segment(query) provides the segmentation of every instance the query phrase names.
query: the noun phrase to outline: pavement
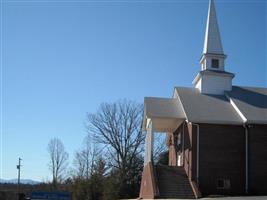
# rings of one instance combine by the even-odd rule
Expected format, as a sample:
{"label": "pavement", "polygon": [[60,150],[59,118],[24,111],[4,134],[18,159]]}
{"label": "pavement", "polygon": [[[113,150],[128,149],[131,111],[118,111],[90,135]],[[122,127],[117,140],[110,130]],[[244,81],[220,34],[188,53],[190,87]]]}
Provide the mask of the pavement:
{"label": "pavement", "polygon": [[[243,196],[239,197],[219,197],[201,198],[198,200],[267,200],[267,196]],[[184,199],[156,199],[159,200],[186,200]],[[126,200],[139,200],[137,199],[123,199]],[[150,199],[142,199],[145,200],[152,200]]]}

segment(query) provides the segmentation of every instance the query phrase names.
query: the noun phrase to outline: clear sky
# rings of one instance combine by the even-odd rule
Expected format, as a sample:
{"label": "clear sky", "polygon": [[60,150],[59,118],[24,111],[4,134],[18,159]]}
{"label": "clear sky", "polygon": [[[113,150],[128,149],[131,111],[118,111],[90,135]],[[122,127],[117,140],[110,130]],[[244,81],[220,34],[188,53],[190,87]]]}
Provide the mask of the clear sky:
{"label": "clear sky", "polygon": [[[23,157],[22,178],[28,178],[38,180],[46,180],[50,179],[47,165],[48,161],[47,144],[51,137],[57,137],[62,140],[72,160],[74,151],[79,149],[86,134],[84,124],[87,112],[95,112],[102,102],[111,102],[125,98],[142,103],[145,96],[168,97],[172,96],[174,86],[192,86],[191,82],[200,68],[199,61],[203,49],[204,35],[208,6],[208,0],[159,0],[83,1],[59,1],[49,0],[41,1],[35,0],[30,1],[1,0],[1,7],[1,114],[1,154],[0,177],[6,179],[17,178],[16,165],[19,157]],[[266,54],[267,42],[266,38],[267,4],[265,0],[216,0],[217,14],[224,50],[228,56],[226,62],[226,70],[237,74],[232,83],[238,85],[267,87]]]}

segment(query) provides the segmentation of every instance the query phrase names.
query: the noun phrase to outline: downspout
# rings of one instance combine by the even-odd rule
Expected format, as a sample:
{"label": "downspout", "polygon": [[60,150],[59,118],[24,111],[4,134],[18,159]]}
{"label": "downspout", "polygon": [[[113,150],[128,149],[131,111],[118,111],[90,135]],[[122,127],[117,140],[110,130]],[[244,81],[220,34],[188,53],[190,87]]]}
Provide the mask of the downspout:
{"label": "downspout", "polygon": [[245,124],[243,124],[243,126],[245,129],[245,152],[246,156],[245,157],[245,192],[247,195],[248,191],[248,142],[249,126]]}
{"label": "downspout", "polygon": [[191,122],[191,124],[196,126],[197,128],[197,164],[196,169],[197,167],[196,172],[197,185],[199,185],[199,124],[196,124]]}
{"label": "downspout", "polygon": [[243,126],[245,130],[245,161],[245,193],[248,193],[249,183],[249,181],[248,176],[249,176],[248,172],[249,168],[248,151],[248,143],[249,131],[250,125],[246,124],[247,120],[245,116],[243,114],[239,109],[238,107],[227,93],[225,95],[229,100],[231,104],[235,110],[241,118],[243,121]]}
{"label": "downspout", "polygon": [[184,152],[185,149],[184,148],[185,144],[184,146],[185,138],[185,132],[184,134],[185,130],[185,120],[183,123],[183,141],[182,145],[183,159],[183,164],[181,165],[186,166],[184,165],[185,161],[185,157],[184,159],[185,155],[185,150]]}

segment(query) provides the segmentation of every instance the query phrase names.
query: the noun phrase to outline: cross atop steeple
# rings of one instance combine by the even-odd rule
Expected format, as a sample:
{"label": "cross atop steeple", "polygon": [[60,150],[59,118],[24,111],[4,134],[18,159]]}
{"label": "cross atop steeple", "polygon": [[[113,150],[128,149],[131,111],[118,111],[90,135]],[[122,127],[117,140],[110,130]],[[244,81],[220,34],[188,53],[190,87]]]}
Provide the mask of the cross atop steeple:
{"label": "cross atop steeple", "polygon": [[206,27],[205,39],[203,51],[203,54],[213,53],[214,54],[224,54],[220,36],[220,34],[218,25],[217,20],[215,7],[214,0],[210,0]]}

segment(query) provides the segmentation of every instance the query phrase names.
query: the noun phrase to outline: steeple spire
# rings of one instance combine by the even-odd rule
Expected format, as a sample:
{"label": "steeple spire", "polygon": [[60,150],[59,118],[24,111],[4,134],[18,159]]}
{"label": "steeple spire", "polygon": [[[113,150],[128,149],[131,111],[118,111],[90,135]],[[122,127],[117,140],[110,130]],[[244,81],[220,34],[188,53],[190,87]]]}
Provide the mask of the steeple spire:
{"label": "steeple spire", "polygon": [[216,13],[214,0],[209,0],[209,5],[207,21],[206,28],[204,45],[203,52],[202,56],[200,60],[201,66],[201,70],[209,70],[224,71],[224,61],[226,57],[226,55],[224,54],[219,30]]}
{"label": "steeple spire", "polygon": [[197,75],[193,81],[195,88],[198,88],[201,93],[210,94],[224,94],[225,91],[231,91],[232,87],[232,79],[234,78],[234,74],[225,71],[224,67],[226,56],[224,53],[222,45],[221,40],[217,19],[214,0],[209,0],[209,5],[204,44],[203,53],[200,60],[201,67],[201,71]]}
{"label": "steeple spire", "polygon": [[220,34],[217,20],[216,13],[215,5],[214,0],[210,0],[209,3],[209,7],[207,20],[206,29],[204,46],[203,50],[203,54],[211,53],[216,54],[224,54],[220,36]]}

